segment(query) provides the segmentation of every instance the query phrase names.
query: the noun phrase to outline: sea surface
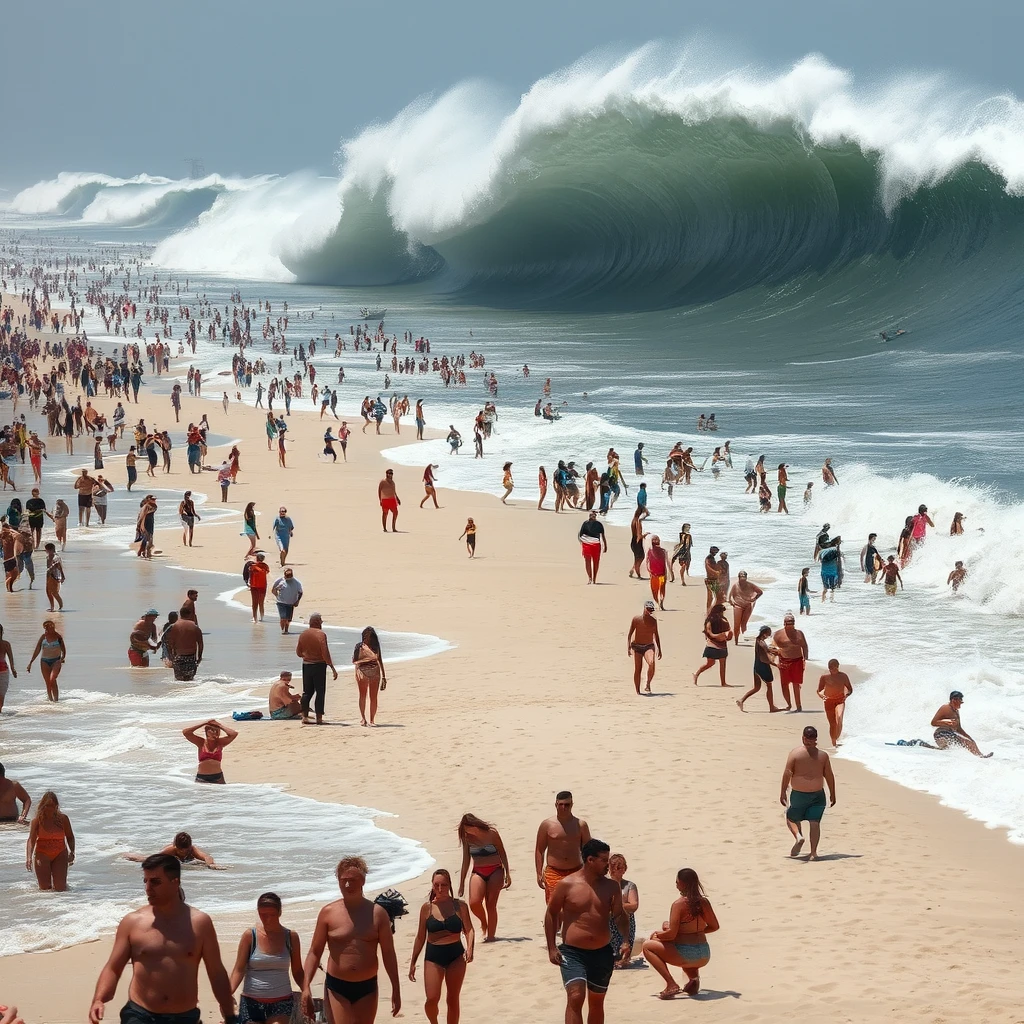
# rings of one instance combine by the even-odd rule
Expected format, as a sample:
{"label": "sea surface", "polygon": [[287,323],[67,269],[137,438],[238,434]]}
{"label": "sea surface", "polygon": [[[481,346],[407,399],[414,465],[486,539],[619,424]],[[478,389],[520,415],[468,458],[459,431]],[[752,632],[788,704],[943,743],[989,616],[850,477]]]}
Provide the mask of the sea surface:
{"label": "sea surface", "polygon": [[[777,626],[795,598],[800,569],[811,565],[815,537],[824,522],[844,538],[848,573],[837,598],[803,621],[814,660],[836,657],[865,674],[848,706],[842,755],[944,802],[1024,843],[1024,598],[1018,579],[1024,552],[1024,478],[1020,472],[1024,218],[1024,111],[1014,98],[976,95],[932,79],[866,83],[814,56],[776,74],[709,73],[689,55],[648,47],[618,62],[591,61],[540,81],[517,102],[470,84],[417,104],[341,145],[338,177],[293,175],[177,181],[68,172],[21,192],[3,211],[3,247],[29,263],[66,250],[104,262],[136,258],[167,290],[169,307],[204,296],[224,309],[237,289],[250,306],[269,299],[274,322],[288,302],[290,346],[327,337],[314,362],[324,383],[337,380],[334,333],[347,335],[362,306],[387,307],[387,333],[429,337],[434,355],[480,352],[499,380],[497,429],[483,460],[449,455],[443,440],[392,450],[403,489],[417,491],[421,467],[438,462],[441,486],[501,494],[502,463],[513,460],[517,499],[536,502],[538,464],[552,472],[558,459],[603,465],[609,446],[618,448],[631,489],[609,518],[625,524],[634,499],[633,449],[645,443],[653,528],[672,541],[689,521],[698,558],[714,543],[765,589],[757,618]],[[904,574],[905,589],[892,599],[860,580],[856,558],[870,531],[883,553],[893,552],[903,520],[926,504],[937,525]],[[436,375],[392,375],[392,391],[424,400],[429,427],[457,426],[466,438],[487,395],[479,368],[463,388],[443,389]],[[931,717],[953,688],[965,691],[964,723],[993,760],[892,745],[899,739],[929,738]],[[693,444],[698,465],[728,438],[735,463],[716,480],[708,469],[669,499],[657,480],[673,443]],[[790,515],[761,515],[742,482],[744,460],[764,454],[769,468],[790,464]],[[349,344],[338,409],[353,422],[363,396],[384,393],[384,370]],[[207,376],[207,394],[218,397],[232,350],[201,340],[194,362]],[[532,414],[547,377],[562,419],[548,424]],[[966,586],[954,596],[944,581],[958,558],[970,570]],[[715,436],[696,432],[696,417],[713,411],[721,428]],[[819,470],[832,457],[840,486],[825,491]],[[964,536],[948,536],[956,511],[967,516]],[[268,343],[258,337],[253,351],[277,368]],[[576,517],[566,516],[566,544],[575,540]]]}

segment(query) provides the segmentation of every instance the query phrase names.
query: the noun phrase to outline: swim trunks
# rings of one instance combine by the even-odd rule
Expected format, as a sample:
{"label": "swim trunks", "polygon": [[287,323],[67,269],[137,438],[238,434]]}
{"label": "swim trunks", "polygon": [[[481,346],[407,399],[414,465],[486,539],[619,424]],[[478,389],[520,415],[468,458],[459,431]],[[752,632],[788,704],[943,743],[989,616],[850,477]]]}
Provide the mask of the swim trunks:
{"label": "swim trunks", "polygon": [[891,596],[895,596],[897,592],[897,583],[890,583],[886,582],[884,586],[884,590],[887,595]]}
{"label": "swim trunks", "polygon": [[179,655],[174,658],[173,669],[175,679],[181,681],[190,681],[194,679],[197,669],[198,664],[196,655]]}
{"label": "swim trunks", "polygon": [[790,805],[786,812],[787,819],[794,822],[799,822],[804,820],[820,822],[826,806],[826,798],[824,789],[814,792],[791,791],[790,798]]}
{"label": "swim trunks", "polygon": [[550,902],[550,899],[556,885],[563,879],[579,870],[579,867],[567,869],[556,868],[549,865],[544,869],[544,885],[546,902]]}
{"label": "swim trunks", "polygon": [[574,983],[585,982],[588,990],[597,993],[604,993],[608,989],[614,968],[615,954],[610,944],[596,949],[587,949],[562,943],[558,947],[562,957],[561,970],[563,985],[567,987]]}
{"label": "swim trunks", "polygon": [[378,990],[377,976],[359,981],[347,981],[327,973],[325,980],[325,1003],[327,999],[327,993],[329,992],[351,1004],[355,1004],[364,998],[375,994]]}
{"label": "swim trunks", "polygon": [[805,663],[803,658],[791,659],[779,657],[778,664],[780,671],[780,681],[784,684],[788,684],[801,685],[803,681]]}
{"label": "swim trunks", "polygon": [[810,611],[810,600],[808,594],[799,594],[799,608],[803,611]]}
{"label": "swim trunks", "polygon": [[198,1008],[182,1013],[154,1013],[129,999],[120,1012],[120,1024],[200,1024],[200,1012]]}
{"label": "swim trunks", "polygon": [[128,649],[128,659],[131,666],[138,667],[149,667],[149,658],[148,653],[139,651],[132,649]]}
{"label": "swim trunks", "polygon": [[78,497],[78,508],[91,508],[93,505],[93,498],[91,494],[82,494],[80,493]]}
{"label": "swim trunks", "polygon": [[291,711],[288,706],[282,706],[270,712],[270,718],[274,720],[288,720],[298,718],[300,717],[300,713]]}
{"label": "swim trunks", "polygon": [[279,615],[279,619],[289,622],[292,621],[294,610],[294,606],[289,604],[284,604],[280,602],[276,602]]}
{"label": "swim trunks", "polygon": [[0,697],[6,698],[9,687],[10,674],[9,669],[5,668],[0,673]]}
{"label": "swim trunks", "polygon": [[393,497],[388,498],[380,498],[380,504],[382,509],[385,513],[390,512],[397,514],[398,510],[398,505],[397,498]]}
{"label": "swim trunks", "polygon": [[673,943],[674,948],[682,960],[687,964],[691,964],[703,961],[709,961],[711,953],[708,942],[704,941],[699,943]]}
{"label": "swim trunks", "polygon": [[728,652],[727,648],[723,649],[709,645],[705,647],[703,654],[703,658],[714,660],[720,660],[728,657]]}

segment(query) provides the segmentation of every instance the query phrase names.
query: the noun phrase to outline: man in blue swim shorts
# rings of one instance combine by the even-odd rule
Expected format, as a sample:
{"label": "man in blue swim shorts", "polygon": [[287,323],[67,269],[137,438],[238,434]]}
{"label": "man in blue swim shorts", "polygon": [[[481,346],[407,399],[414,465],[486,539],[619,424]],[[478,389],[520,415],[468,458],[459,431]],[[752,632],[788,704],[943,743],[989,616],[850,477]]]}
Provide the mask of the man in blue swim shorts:
{"label": "man in blue swim shorts", "polygon": [[809,821],[810,861],[818,860],[817,850],[820,836],[820,822],[826,806],[825,784],[829,791],[829,807],[836,804],[835,780],[828,755],[817,748],[817,728],[808,726],[803,729],[802,745],[791,751],[788,757],[781,784],[780,803],[787,807],[786,823],[795,841],[790,853],[791,858],[797,856],[803,847],[802,821]]}
{"label": "man in blue swim shorts", "polygon": [[[588,1007],[588,1021],[603,1020],[603,1004],[612,975],[615,961],[628,955],[628,940],[620,949],[612,950],[609,922],[613,916],[620,935],[629,935],[629,920],[623,909],[619,884],[607,878],[610,848],[600,840],[590,839],[581,846],[582,867],[557,883],[552,892],[545,917],[545,932],[550,962],[560,967],[567,1003],[566,1022],[582,1024],[584,1000]],[[560,921],[563,942],[556,946],[556,936]]]}

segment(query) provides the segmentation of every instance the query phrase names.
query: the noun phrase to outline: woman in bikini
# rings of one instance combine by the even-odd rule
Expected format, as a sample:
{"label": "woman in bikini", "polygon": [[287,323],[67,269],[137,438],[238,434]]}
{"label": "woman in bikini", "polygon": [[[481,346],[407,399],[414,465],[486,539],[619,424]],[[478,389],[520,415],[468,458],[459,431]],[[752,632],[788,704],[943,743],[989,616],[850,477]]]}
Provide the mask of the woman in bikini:
{"label": "woman in bikini", "polygon": [[246,557],[255,553],[256,549],[256,543],[259,538],[256,523],[255,502],[251,502],[246,505],[243,513],[244,527],[243,534],[249,541],[250,547],[246,554]]}
{"label": "woman in bikini", "polygon": [[719,667],[721,685],[726,687],[726,663],[728,656],[728,642],[732,637],[732,632],[729,628],[725,604],[715,603],[709,611],[705,620],[703,630],[707,642],[703,654],[706,662],[692,675],[695,686],[700,675],[718,663]]}
{"label": "woman in bikini", "polygon": [[548,477],[544,467],[540,465],[538,475],[539,496],[538,510],[543,509],[543,503],[545,499],[548,487]]}
{"label": "woman in bikini", "polygon": [[644,509],[638,507],[634,513],[630,526],[631,536],[630,547],[633,558],[633,565],[629,573],[629,578],[645,579],[641,573],[641,568],[645,555],[643,541],[648,535],[643,532],[641,515]]}
{"label": "woman in bikini", "polygon": [[58,798],[54,792],[47,790],[39,800],[26,845],[26,871],[34,868],[40,890],[66,891],[68,870],[75,860],[75,838],[70,821],[66,815],[60,811]]}
{"label": "woman in bikini", "polygon": [[[379,639],[373,627],[366,627],[362,632],[360,641],[355,646],[352,660],[355,667],[355,676],[358,688],[358,699],[362,726],[374,726],[377,709],[378,691],[386,689],[387,681],[381,653]],[[369,697],[369,723],[366,716],[367,697]]]}
{"label": "woman in bikini", "polygon": [[9,686],[9,679],[12,676],[17,679],[17,672],[15,667],[11,644],[3,638],[3,626],[0,624],[0,712],[2,712]]}
{"label": "woman in bikini", "polygon": [[[658,996],[662,999],[670,999],[682,992],[691,996],[696,996],[700,988],[699,970],[710,961],[710,948],[705,936],[720,929],[719,922],[694,870],[685,867],[677,873],[676,886],[681,896],[671,906],[669,920],[643,944],[643,956],[666,982],[666,986]],[[669,969],[669,965],[681,967],[689,980],[682,989],[677,985]]]}
{"label": "woman in bikini", "polygon": [[54,620],[48,619],[43,621],[43,632],[38,641],[26,670],[30,673],[37,656],[40,660],[40,670],[46,686],[48,700],[58,702],[59,694],[57,680],[66,658],[66,647],[62,635],[56,631]]}
{"label": "woman in bikini", "polygon": [[511,470],[512,466],[512,462],[506,462],[503,467],[503,485],[505,492],[501,499],[502,503],[507,503],[507,499],[511,494],[514,488],[514,482]]}
{"label": "woman in bikini", "polygon": [[[415,938],[409,972],[410,981],[416,982],[416,962],[425,945],[424,985],[426,998],[424,1009],[427,1019],[434,1024],[438,1021],[442,984],[446,985],[447,1020],[456,1024],[460,1017],[460,996],[467,965],[473,960],[474,932],[471,916],[465,903],[454,898],[450,873],[444,869],[438,869],[432,874],[430,899],[421,907],[417,934]],[[465,947],[461,940],[465,934]]]}
{"label": "woman in bikini", "polygon": [[753,663],[753,687],[736,703],[740,710],[744,710],[745,701],[758,692],[764,682],[770,712],[775,713],[782,710],[774,705],[772,664],[776,664],[773,653],[767,645],[772,632],[771,626],[762,625],[755,641],[755,647]]}
{"label": "woman in bikini", "polygon": [[480,922],[486,942],[494,942],[498,917],[496,907],[501,890],[511,887],[511,877],[507,855],[499,833],[494,826],[471,813],[465,813],[460,821],[457,830],[463,852],[459,891],[460,899],[464,894],[469,867],[472,860],[472,873],[469,877],[469,906]]}
{"label": "woman in bikini", "polygon": [[677,562],[680,567],[680,580],[682,586],[686,586],[686,576],[691,564],[693,540],[689,523],[683,523],[680,533],[679,541],[672,554],[669,567],[671,572],[672,564]]}
{"label": "woman in bikini", "polygon": [[[195,778],[196,783],[215,784],[225,784],[222,768],[223,749],[238,737],[237,731],[211,719],[196,726],[184,729],[182,733],[187,740],[198,748],[198,766]],[[200,730],[205,734],[201,739],[197,734]]]}

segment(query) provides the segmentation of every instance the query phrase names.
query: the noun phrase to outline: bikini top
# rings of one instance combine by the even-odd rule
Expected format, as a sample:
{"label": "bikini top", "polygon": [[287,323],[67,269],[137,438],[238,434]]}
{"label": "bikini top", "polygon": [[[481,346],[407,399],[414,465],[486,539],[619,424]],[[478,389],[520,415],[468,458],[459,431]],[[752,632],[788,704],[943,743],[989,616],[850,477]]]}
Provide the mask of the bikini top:
{"label": "bikini top", "polygon": [[469,853],[473,857],[495,856],[498,852],[496,845],[492,844],[486,844],[482,846],[469,846]]}
{"label": "bikini top", "polygon": [[60,639],[48,639],[44,636],[40,645],[44,648],[53,648],[55,649],[60,647],[61,643]]}
{"label": "bikini top", "polygon": [[[427,932],[433,934],[435,933],[446,932],[453,934],[459,934],[463,929],[463,922],[456,908],[456,912],[442,920],[434,917],[432,913],[427,917],[425,927]],[[458,908],[457,900],[454,905]]]}
{"label": "bikini top", "polygon": [[208,750],[204,747],[200,747],[198,757],[200,763],[206,760],[222,761],[223,752],[223,748],[219,747],[212,751]]}

